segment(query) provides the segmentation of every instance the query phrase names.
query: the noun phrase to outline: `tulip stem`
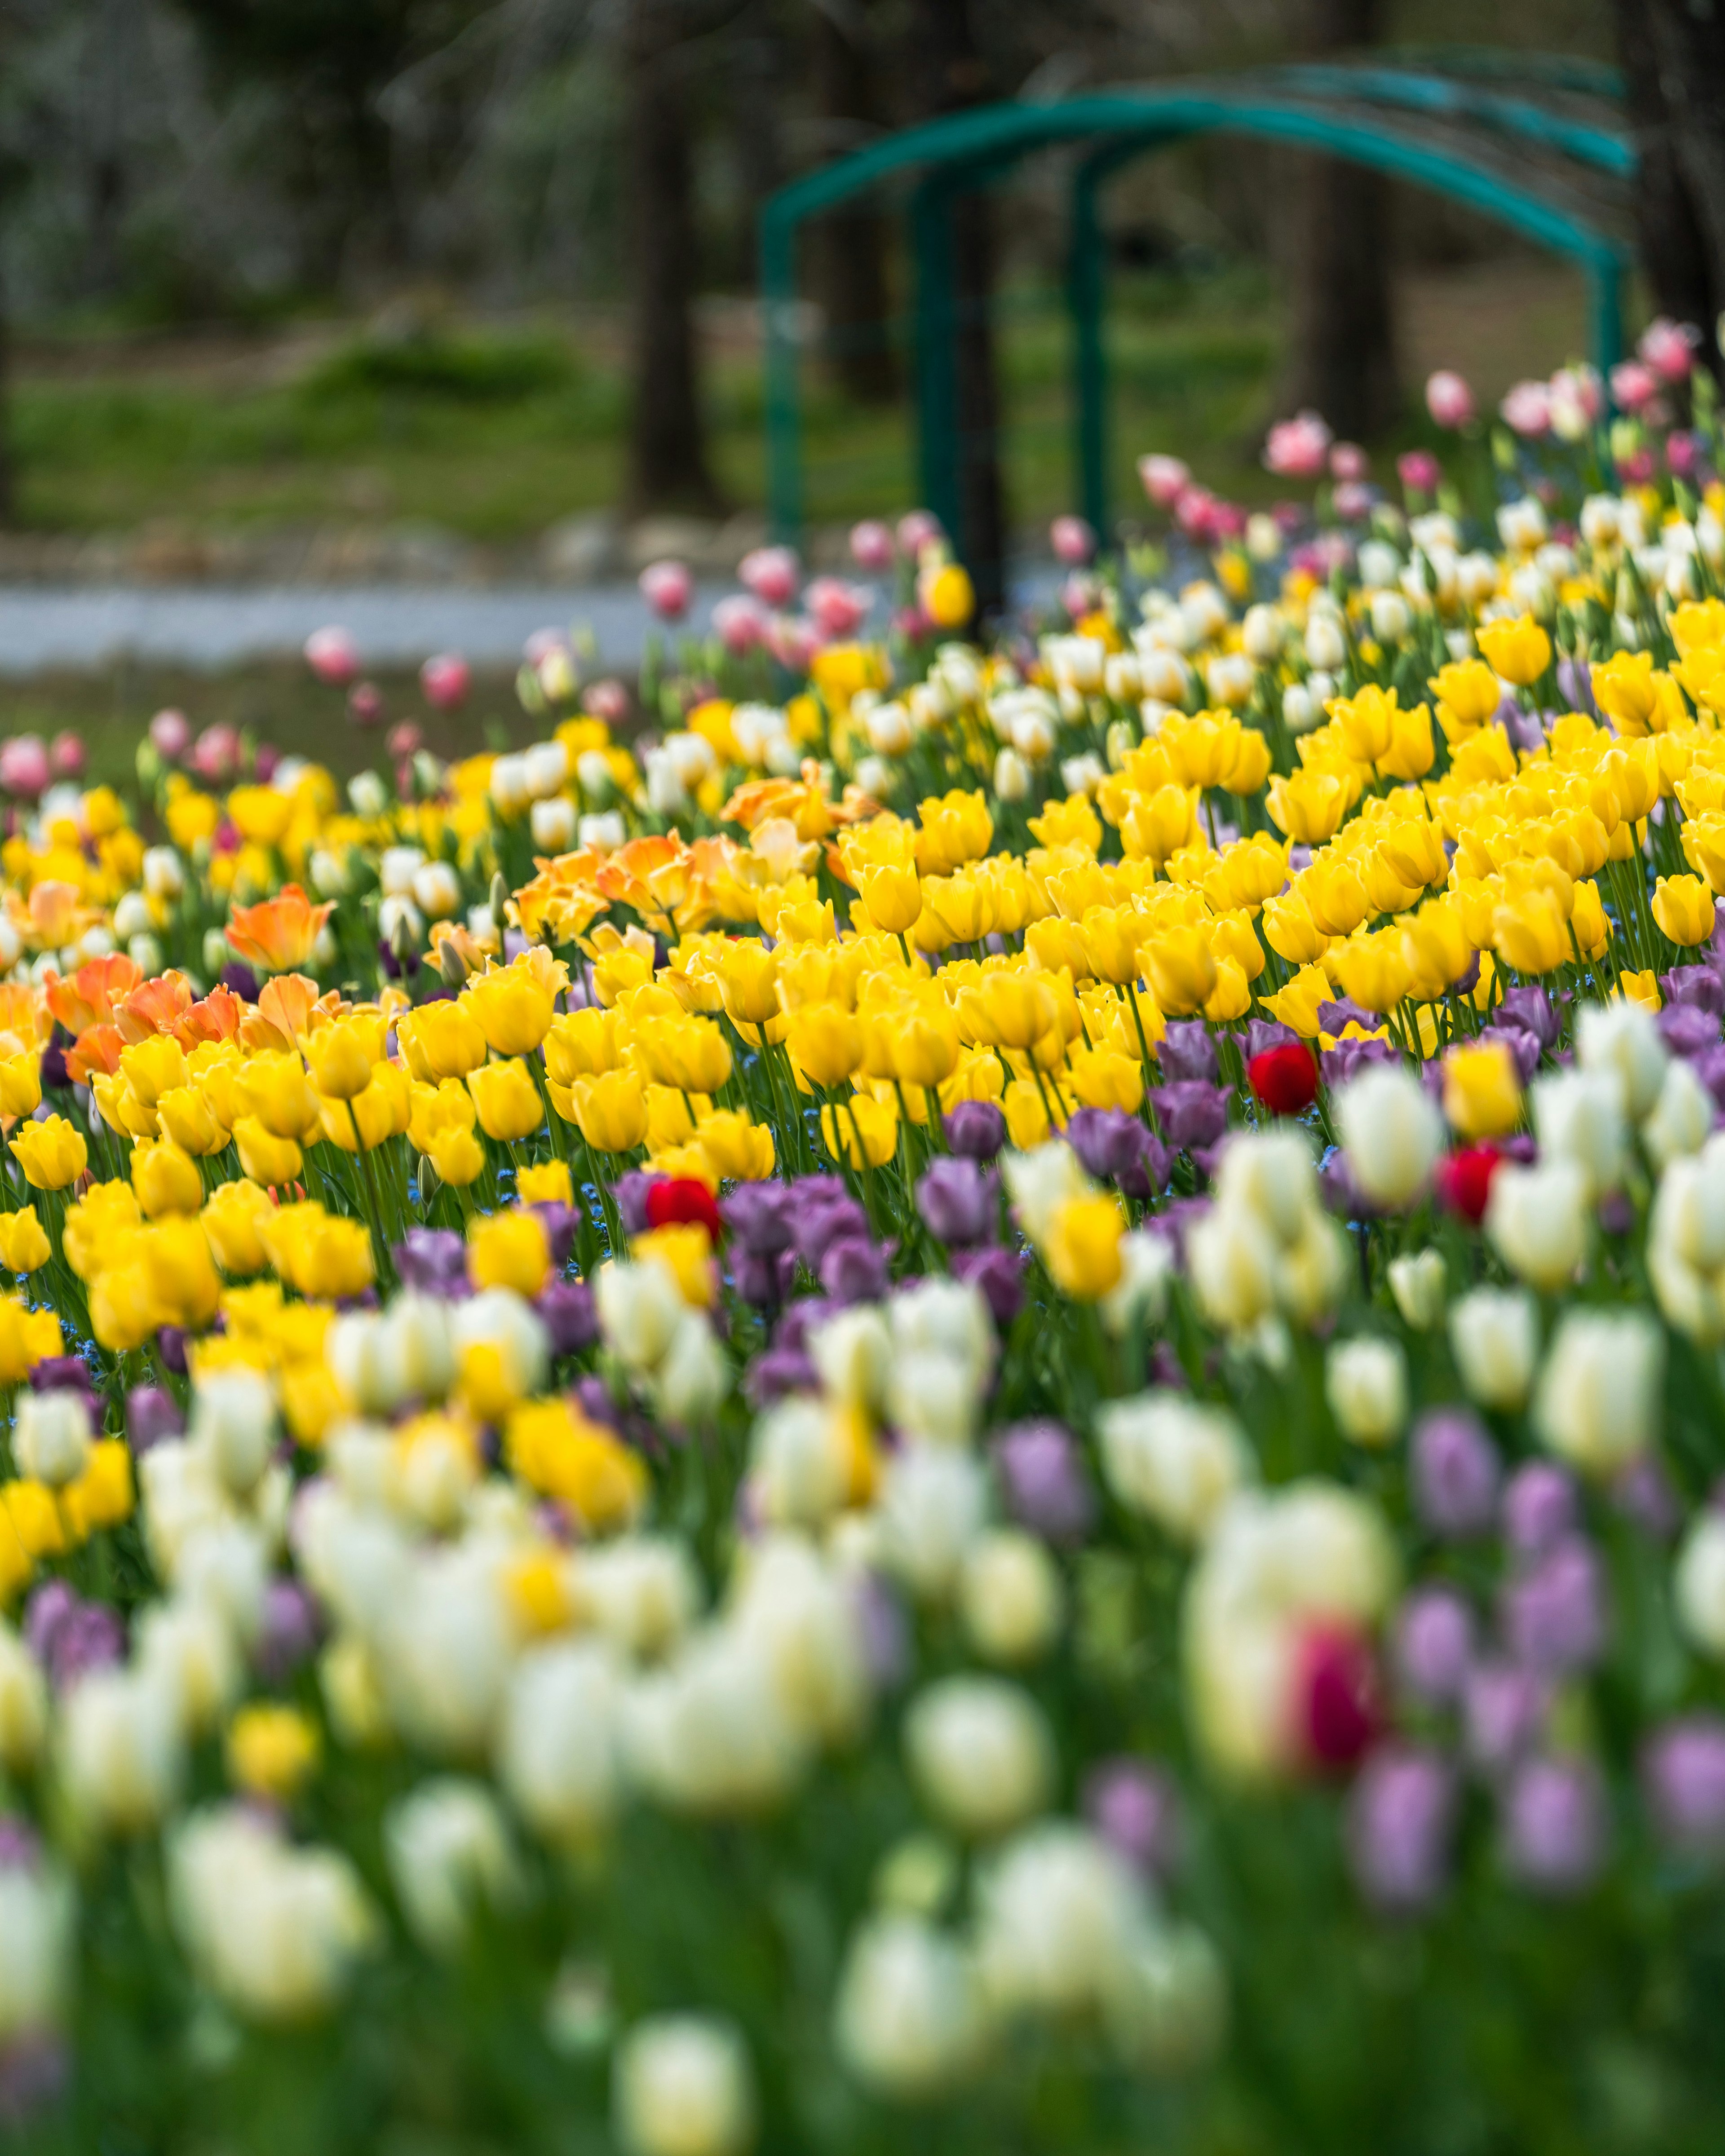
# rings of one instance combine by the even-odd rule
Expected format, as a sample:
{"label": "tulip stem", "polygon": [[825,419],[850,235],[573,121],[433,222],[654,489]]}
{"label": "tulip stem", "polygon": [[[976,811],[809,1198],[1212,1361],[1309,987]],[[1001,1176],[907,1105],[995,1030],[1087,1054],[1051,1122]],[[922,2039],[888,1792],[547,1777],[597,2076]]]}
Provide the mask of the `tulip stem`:
{"label": "tulip stem", "polygon": [[382,1221],[382,1207],[374,1168],[363,1142],[352,1098],[348,1099],[347,1106],[369,1204],[369,1222],[379,1283],[393,1278]]}

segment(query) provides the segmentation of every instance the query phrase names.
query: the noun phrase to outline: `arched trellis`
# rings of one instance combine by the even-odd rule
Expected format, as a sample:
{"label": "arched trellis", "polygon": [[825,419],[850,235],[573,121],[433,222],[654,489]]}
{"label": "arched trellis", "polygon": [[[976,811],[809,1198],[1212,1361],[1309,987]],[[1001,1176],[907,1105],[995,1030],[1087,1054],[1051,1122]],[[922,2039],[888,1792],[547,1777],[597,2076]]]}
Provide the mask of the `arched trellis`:
{"label": "arched trellis", "polygon": [[1099,529],[1107,523],[1107,379],[1103,332],[1107,261],[1100,202],[1108,179],[1133,159],[1208,133],[1240,136],[1340,157],[1460,202],[1576,264],[1589,283],[1592,352],[1603,369],[1621,355],[1620,285],[1630,253],[1620,234],[1635,157],[1629,136],[1589,108],[1615,98],[1615,78],[1536,56],[1458,54],[1422,57],[1422,64],[1311,65],[1244,76],[1125,87],[1053,103],[987,105],[895,134],[788,185],[768,201],[761,219],[769,507],[777,533],[794,539],[803,521],[795,239],[803,222],[865,191],[916,174],[908,220],[916,271],[915,371],[922,490],[926,503],[956,532],[959,483],[950,206],[959,192],[991,183],[1028,155],[1060,145],[1091,144],[1072,175],[1067,300],[1073,327],[1075,495]]}

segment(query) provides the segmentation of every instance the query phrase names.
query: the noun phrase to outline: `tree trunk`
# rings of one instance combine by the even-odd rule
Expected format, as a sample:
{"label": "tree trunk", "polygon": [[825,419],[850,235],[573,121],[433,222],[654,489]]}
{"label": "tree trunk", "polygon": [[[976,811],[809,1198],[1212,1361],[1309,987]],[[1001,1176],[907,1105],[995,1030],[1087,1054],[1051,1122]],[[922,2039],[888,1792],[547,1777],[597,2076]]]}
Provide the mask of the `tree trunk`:
{"label": "tree trunk", "polygon": [[1706,244],[1683,173],[1679,167],[1671,121],[1663,94],[1649,0],[1615,0],[1617,41],[1637,157],[1635,213],[1640,249],[1658,311],[1679,321],[1712,325],[1725,297],[1712,280]]}
{"label": "tree trunk", "polygon": [[700,398],[693,305],[696,277],[696,247],[689,120],[674,0],[628,0],[625,60],[628,95],[634,290],[631,362],[634,394],[630,429],[628,506],[631,514],[674,507],[717,515],[724,506],[709,471]]}
{"label": "tree trunk", "polygon": [[1685,301],[1686,319],[1698,321],[1713,346],[1719,310],[1725,303],[1725,18],[1716,6],[1696,4],[1696,0],[1620,0],[1620,16],[1639,12],[1647,46],[1651,50],[1665,123],[1663,142],[1683,192],[1697,238],[1698,259],[1706,273],[1704,287],[1692,270],[1677,285],[1676,295]]}
{"label": "tree trunk", "polygon": [[[812,232],[814,280],[824,320],[824,358],[837,384],[859,403],[877,405],[893,403],[898,392],[898,372],[890,337],[886,217],[874,201],[863,198],[817,219]],[[814,97],[826,133],[823,156],[836,157],[860,146],[880,122],[868,46],[866,0],[852,0],[839,15],[824,7],[815,8],[810,26]]]}
{"label": "tree trunk", "polygon": [[[990,198],[981,191],[958,198],[952,209],[961,530],[952,536],[975,585],[979,611],[985,615],[1000,611],[1005,602],[1005,511],[999,458],[999,398],[991,311],[993,282],[993,238]],[[920,90],[928,117],[987,101],[990,88],[987,65],[976,38],[968,0],[912,0],[909,18],[907,80]]]}
{"label": "tree trunk", "polygon": [[[1281,399],[1286,408],[1315,408],[1344,437],[1367,437],[1394,422],[1400,407],[1390,282],[1389,205],[1384,178],[1367,168],[1328,157],[1301,157],[1289,207],[1287,271],[1291,287],[1291,347]],[[1372,44],[1381,28],[1381,0],[1302,0],[1299,40],[1306,57],[1329,57]]]}

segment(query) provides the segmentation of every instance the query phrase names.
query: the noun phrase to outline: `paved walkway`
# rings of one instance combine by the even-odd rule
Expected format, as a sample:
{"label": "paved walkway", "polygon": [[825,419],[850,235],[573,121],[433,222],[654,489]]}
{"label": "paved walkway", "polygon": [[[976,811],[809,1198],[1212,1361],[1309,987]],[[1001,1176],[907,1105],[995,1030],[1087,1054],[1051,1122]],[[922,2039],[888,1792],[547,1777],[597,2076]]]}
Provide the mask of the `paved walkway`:
{"label": "paved walkway", "polygon": [[[628,665],[638,657],[650,623],[649,613],[632,584],[581,589],[557,587],[480,589],[376,587],[257,588],[15,586],[0,588],[0,675],[20,676],[50,669],[96,669],[122,657],[215,670],[251,660],[295,655],[313,630],[332,624],[348,629],[367,665],[415,665],[436,651],[457,650],[476,665],[513,665],[531,633],[547,627],[591,629],[604,664]],[[736,586],[717,583],[698,587],[688,621],[704,631],[715,602]]]}

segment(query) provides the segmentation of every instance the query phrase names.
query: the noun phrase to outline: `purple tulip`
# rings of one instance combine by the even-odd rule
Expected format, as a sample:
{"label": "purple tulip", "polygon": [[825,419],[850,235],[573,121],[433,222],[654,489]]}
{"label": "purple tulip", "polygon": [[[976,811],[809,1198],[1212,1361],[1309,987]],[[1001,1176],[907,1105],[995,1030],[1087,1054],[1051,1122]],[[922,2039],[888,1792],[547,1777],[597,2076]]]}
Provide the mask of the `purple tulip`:
{"label": "purple tulip", "polygon": [[[1717,1020],[1725,1012],[1725,981],[1714,964],[1681,967],[1660,977],[1665,1006],[1659,1015],[1661,1029],[1671,1041],[1667,1026],[1679,1008],[1695,1010]],[[1717,1024],[1711,1038],[1718,1038]]]}
{"label": "purple tulip", "polygon": [[1659,1013],[1656,1022],[1666,1046],[1672,1055],[1684,1060],[1694,1060],[1721,1042],[1720,1019],[1717,1013],[1692,1004],[1673,1003]]}
{"label": "purple tulip", "polygon": [[[1478,1039],[1482,1045],[1501,1045],[1508,1050],[1521,1083],[1524,1087],[1533,1077],[1540,1061],[1543,1049],[1538,1038],[1530,1031],[1512,1023],[1497,1023],[1482,1028]],[[1442,1080],[1441,1066],[1434,1065],[1425,1066],[1436,1073],[1440,1086]]]}
{"label": "purple tulip", "polygon": [[37,1392],[76,1390],[84,1394],[90,1403],[95,1420],[95,1389],[88,1366],[75,1354],[43,1358],[33,1365],[27,1378],[31,1389]]}
{"label": "purple tulip", "polygon": [[1164,1081],[1214,1083],[1218,1074],[1214,1042],[1202,1020],[1169,1021],[1156,1053]]}
{"label": "purple tulip", "polygon": [[994,1442],[993,1459],[1005,1507],[1021,1523],[1051,1542],[1073,1544],[1081,1540],[1095,1513],[1095,1499],[1082,1455],[1073,1435],[1061,1424],[1049,1419],[1019,1424],[1003,1431]]}
{"label": "purple tulip", "polygon": [[1454,1768],[1442,1755],[1425,1748],[1393,1743],[1379,1747],[1368,1757],[1355,1784],[1349,1803],[1347,1847],[1354,1877],[1365,1899],[1385,1912],[1413,1912],[1436,1902],[1446,1882],[1450,1841],[1457,1809],[1458,1787]]}
{"label": "purple tulip", "polygon": [[1064,1134],[1089,1174],[1114,1183],[1127,1195],[1146,1202],[1165,1184],[1169,1169],[1168,1152],[1139,1119],[1118,1110],[1082,1108],[1072,1114]]}
{"label": "purple tulip", "polygon": [[116,1613],[104,1604],[82,1600],[64,1582],[53,1579],[37,1590],[27,1608],[25,1640],[56,1691],[63,1692],[92,1670],[114,1666],[124,1658],[126,1644],[123,1625]]}
{"label": "purple tulip", "polygon": [[1668,1542],[1675,1537],[1683,1524],[1682,1508],[1663,1466],[1656,1455],[1645,1453],[1625,1468],[1612,1484],[1611,1496],[1615,1507],[1654,1539]]}
{"label": "purple tulip", "polygon": [[889,1280],[886,1250],[865,1235],[845,1234],[827,1245],[819,1264],[819,1277],[826,1294],[840,1306],[883,1300],[887,1291]]}
{"label": "purple tulip", "polygon": [[555,1271],[561,1273],[569,1260],[581,1215],[575,1206],[558,1201],[542,1202],[526,1209],[540,1220],[547,1236],[551,1263]]}
{"label": "purple tulip", "polygon": [[1711,1712],[1699,1712],[1666,1723],[1649,1738],[1641,1760],[1642,1786],[1656,1830],[1666,1841],[1685,1850],[1715,1852],[1725,1847],[1725,1718]]}
{"label": "purple tulip", "polygon": [[41,1845],[34,1830],[26,1822],[9,1814],[0,1814],[0,1870],[35,1871],[41,1861]]}
{"label": "purple tulip", "polygon": [[1558,1015],[1546,991],[1536,984],[1527,984],[1506,989],[1498,1008],[1502,1021],[1532,1034],[1544,1051],[1554,1046],[1560,1029]]}
{"label": "purple tulip", "polygon": [[1317,1005],[1317,1016],[1322,1031],[1339,1040],[1351,1024],[1367,1034],[1373,1034],[1382,1029],[1384,1022],[1380,1015],[1370,1011],[1351,998],[1340,997],[1325,999]]}
{"label": "purple tulip", "polygon": [[1534,1461],[1517,1471],[1505,1488],[1502,1503],[1503,1535],[1512,1550],[1523,1558],[1539,1556],[1575,1531],[1579,1516],[1574,1481],[1564,1470],[1551,1462]]}
{"label": "purple tulip", "polygon": [[536,1301],[535,1309],[547,1328],[552,1357],[573,1355],[593,1345],[598,1337],[598,1327],[592,1291],[585,1281],[555,1280],[547,1284]]}
{"label": "purple tulip", "polygon": [[742,1183],[721,1205],[720,1211],[738,1251],[757,1258],[772,1258],[791,1248],[794,1237],[793,1191],[787,1184],[773,1180]]}
{"label": "purple tulip", "polygon": [[1214,1086],[1202,1081],[1183,1081],[1155,1088],[1148,1096],[1163,1137],[1175,1150],[1189,1152],[1217,1144],[1227,1128],[1227,1110],[1233,1096],[1232,1088]]}
{"label": "purple tulip", "polygon": [[1501,1614],[1504,1636],[1513,1655],[1529,1668],[1557,1676],[1584,1669],[1597,1661],[1604,1645],[1605,1611],[1602,1570],[1596,1553],[1583,1537],[1575,1535],[1546,1552],[1527,1573],[1505,1589]]}
{"label": "purple tulip", "polygon": [[1466,1680],[1462,1697],[1466,1747],[1471,1759],[1481,1771],[1496,1774],[1509,1766],[1531,1747],[1542,1730],[1548,1703],[1547,1688],[1533,1673],[1502,1661],[1476,1666]]}
{"label": "purple tulip", "polygon": [[1578,1892],[1589,1882],[1602,1861],[1605,1827],[1604,1796],[1597,1771],[1589,1762],[1537,1757],[1526,1762],[1515,1774],[1505,1794],[1501,1817],[1507,1864],[1512,1875],[1532,1890],[1557,1896]]}
{"label": "purple tulip", "polygon": [[1178,1804],[1174,1789],[1166,1776],[1147,1763],[1127,1756],[1099,1762],[1086,1776],[1082,1794],[1083,1814],[1101,1837],[1140,1873],[1165,1878],[1174,1866],[1178,1843]]}
{"label": "purple tulip", "polygon": [[864,1208],[833,1180],[809,1178],[795,1186],[798,1204],[793,1216],[793,1229],[798,1255],[811,1272],[819,1275],[829,1246],[840,1240],[867,1240],[872,1233]]}
{"label": "purple tulip", "polygon": [[981,1101],[962,1101],[944,1116],[943,1124],[947,1144],[952,1152],[983,1163],[993,1160],[1006,1142],[1007,1129],[1004,1113],[995,1103]]}
{"label": "purple tulip", "polygon": [[1474,1657],[1476,1627],[1472,1610],[1460,1594],[1440,1585],[1416,1589],[1402,1604],[1395,1630],[1395,1663],[1404,1686],[1418,1699],[1429,1705],[1440,1705],[1458,1699],[1467,1681]]}
{"label": "purple tulip", "polygon": [[135,1387],[126,1396],[126,1431],[133,1453],[140,1455],[160,1441],[183,1435],[184,1421],[176,1402],[166,1390],[153,1385]]}
{"label": "purple tulip", "polygon": [[1713,1096],[1716,1105],[1725,1108],[1725,1042],[1719,1045],[1706,1050],[1693,1059],[1693,1068]]}
{"label": "purple tulip", "polygon": [[1336,1048],[1321,1050],[1319,1058],[1321,1079],[1325,1087],[1333,1091],[1347,1086],[1366,1068],[1376,1064],[1398,1064],[1399,1053],[1388,1040],[1357,1038],[1339,1042]]}
{"label": "purple tulip", "polygon": [[743,1383],[750,1404],[757,1411],[788,1394],[819,1391],[819,1377],[809,1358],[800,1349],[772,1347],[756,1357],[749,1367]]}
{"label": "purple tulip", "polygon": [[1024,1260],[1020,1253],[998,1246],[985,1246],[953,1251],[950,1261],[954,1276],[975,1285],[983,1295],[997,1327],[1003,1331],[1012,1324],[1022,1304]]}
{"label": "purple tulip", "polygon": [[459,1297],[469,1292],[465,1247],[462,1237],[454,1230],[415,1225],[408,1229],[403,1240],[392,1252],[401,1285],[417,1291],[444,1298]]}
{"label": "purple tulip", "polygon": [[917,1209],[935,1239],[947,1246],[966,1246],[993,1241],[999,1217],[998,1179],[992,1170],[985,1172],[969,1158],[949,1157],[933,1161],[916,1189]]}
{"label": "purple tulip", "polygon": [[1497,1452],[1476,1417],[1463,1409],[1439,1409],[1423,1417],[1414,1432],[1409,1454],[1414,1507],[1424,1523],[1438,1536],[1460,1538],[1482,1533],[1491,1525],[1497,1512],[1501,1474]]}
{"label": "purple tulip", "polygon": [[308,1591],[295,1580],[275,1578],[265,1588],[260,1626],[252,1650],[254,1666],[267,1684],[282,1686],[310,1658],[317,1645],[320,1628],[316,1606]]}
{"label": "purple tulip", "polygon": [[1243,1055],[1248,1063],[1257,1056],[1278,1047],[1301,1045],[1301,1036],[1290,1027],[1278,1021],[1255,1019],[1248,1022],[1245,1033]]}
{"label": "purple tulip", "polygon": [[632,1237],[648,1232],[650,1225],[647,1212],[648,1192],[658,1177],[643,1169],[632,1169],[618,1177],[611,1187],[620,1224],[625,1236]]}

